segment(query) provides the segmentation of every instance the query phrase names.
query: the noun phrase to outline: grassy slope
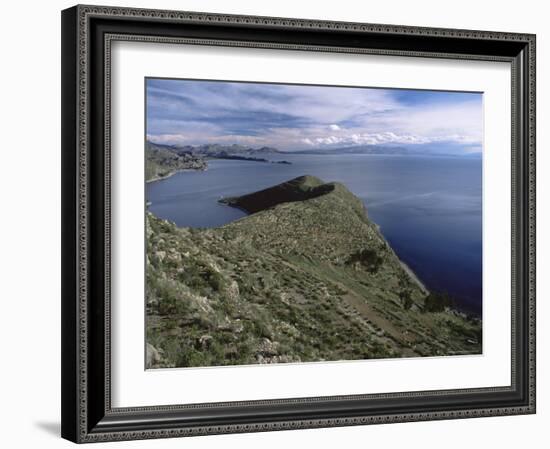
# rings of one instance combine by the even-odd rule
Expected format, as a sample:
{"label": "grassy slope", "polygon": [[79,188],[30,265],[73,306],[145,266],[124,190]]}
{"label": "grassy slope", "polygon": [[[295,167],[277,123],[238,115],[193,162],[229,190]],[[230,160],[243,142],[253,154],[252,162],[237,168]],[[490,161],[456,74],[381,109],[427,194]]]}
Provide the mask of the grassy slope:
{"label": "grassy slope", "polygon": [[334,183],[322,186],[320,180],[308,176],[298,186],[304,190],[324,188],[328,193],[300,201],[282,203],[219,228],[201,230],[182,228],[147,214],[147,341],[160,351],[152,366],[196,366],[354,359],[480,353],[480,323],[450,310],[438,313],[423,313],[422,308],[426,293],[407,273],[375,225],[367,219],[362,202],[340,184]]}
{"label": "grassy slope", "polygon": [[207,166],[206,162],[200,156],[188,154],[178,154],[164,146],[147,142],[145,151],[146,156],[145,163],[145,177],[147,181],[159,179],[169,176],[178,170],[189,169],[204,170]]}

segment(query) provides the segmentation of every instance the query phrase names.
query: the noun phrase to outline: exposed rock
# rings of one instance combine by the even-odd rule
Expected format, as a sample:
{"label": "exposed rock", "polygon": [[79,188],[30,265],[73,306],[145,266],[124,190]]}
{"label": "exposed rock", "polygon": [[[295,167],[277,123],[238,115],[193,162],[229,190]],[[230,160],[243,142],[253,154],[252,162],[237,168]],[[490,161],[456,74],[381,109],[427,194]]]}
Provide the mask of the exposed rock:
{"label": "exposed rock", "polygon": [[257,350],[258,353],[265,357],[270,357],[274,356],[278,354],[278,343],[274,342],[267,338],[263,338],[260,342],[260,343]]}
{"label": "exposed rock", "polygon": [[199,339],[199,345],[204,349],[208,348],[208,347],[213,340],[213,337],[210,335],[202,335]]}
{"label": "exposed rock", "polygon": [[153,368],[160,363],[161,359],[161,357],[159,351],[152,345],[148,343],[146,345],[146,364],[147,368]]}
{"label": "exposed rock", "polygon": [[233,280],[232,280],[227,287],[225,292],[227,296],[230,300],[235,300],[238,298],[239,294],[239,287],[237,282]]}

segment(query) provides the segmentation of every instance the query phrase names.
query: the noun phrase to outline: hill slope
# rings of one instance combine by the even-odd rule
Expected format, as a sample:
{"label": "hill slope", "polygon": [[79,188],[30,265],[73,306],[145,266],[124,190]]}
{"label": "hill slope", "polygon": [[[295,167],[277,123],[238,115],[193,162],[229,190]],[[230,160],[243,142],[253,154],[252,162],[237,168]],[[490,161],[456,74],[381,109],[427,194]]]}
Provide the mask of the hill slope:
{"label": "hill slope", "polygon": [[239,208],[249,213],[253,213],[270,208],[281,203],[290,202],[303,201],[317,197],[326,194],[335,189],[335,184],[325,184],[316,177],[306,175],[260,191],[238,197],[230,197],[221,199],[220,202]]}
{"label": "hill slope", "polygon": [[481,352],[481,323],[449,309],[434,313],[423,311],[427,293],[421,283],[404,266],[366,214],[363,203],[339,183],[325,183],[314,177],[304,176],[266,190],[236,198],[226,199],[227,203],[255,213],[220,228],[202,230],[178,227],[147,213],[147,340],[150,345],[150,367],[196,366],[365,359],[370,358],[472,354]]}
{"label": "hill slope", "polygon": [[215,158],[220,156],[235,155],[248,156],[261,155],[269,153],[281,153],[278,149],[270,147],[265,147],[256,148],[235,144],[231,145],[211,144],[204,144],[202,145],[191,145],[175,146],[173,151],[180,152],[186,152],[204,156],[205,157],[210,157]]}
{"label": "hill slope", "polygon": [[179,170],[189,169],[198,170],[204,170],[207,166],[206,162],[201,156],[183,152],[177,153],[170,147],[147,142],[145,150],[145,175],[146,181],[150,181],[167,177]]}

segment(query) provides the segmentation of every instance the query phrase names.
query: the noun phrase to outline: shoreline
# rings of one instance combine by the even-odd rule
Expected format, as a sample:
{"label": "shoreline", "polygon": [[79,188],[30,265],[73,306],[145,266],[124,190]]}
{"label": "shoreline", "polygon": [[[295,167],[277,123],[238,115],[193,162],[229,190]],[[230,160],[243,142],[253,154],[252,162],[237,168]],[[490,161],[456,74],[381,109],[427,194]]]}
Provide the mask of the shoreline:
{"label": "shoreline", "polygon": [[165,175],[160,177],[156,177],[146,180],[145,181],[146,184],[150,183],[167,179],[180,172],[184,172],[199,171],[203,172],[208,170],[208,168],[200,169],[194,169],[190,168],[188,169],[181,169],[175,170]]}
{"label": "shoreline", "polygon": [[[400,259],[398,258],[399,261],[401,265],[404,270],[409,276],[421,289],[425,294],[429,294],[430,292],[418,277],[414,271],[404,262]],[[392,250],[395,255],[395,252],[392,248]]]}
{"label": "shoreline", "polygon": [[[287,165],[285,164],[291,165],[291,163],[287,161],[275,161],[264,159],[261,160],[252,158],[244,158],[216,157],[208,157],[204,158],[206,162],[210,160],[238,160],[243,161],[265,163],[280,164]],[[146,184],[163,180],[167,179],[180,172],[184,172],[199,171],[203,172],[208,170],[208,165],[203,169],[198,169],[188,168],[175,170],[163,176],[151,178],[152,179],[144,180]]]}
{"label": "shoreline", "polygon": [[[380,225],[373,220],[375,219],[369,216],[368,204],[364,199],[362,202],[366,210],[366,214],[371,222],[388,243],[393,253],[398,260],[403,270],[407,275],[425,294],[434,293],[445,292],[453,298],[453,303],[452,310],[463,314],[481,319],[483,315],[483,297],[482,293],[478,296],[477,291],[472,290],[471,296],[469,290],[464,292],[455,287],[453,283],[445,280],[441,281],[441,285],[437,284],[433,285],[433,282],[424,283],[420,276],[401,259],[401,254],[389,242]],[[241,220],[251,215],[250,212],[236,205],[224,201],[226,192],[222,190],[217,194],[222,194],[214,201],[219,205],[228,206],[238,211],[235,215],[245,214],[237,219],[233,218],[226,223],[220,224],[214,226],[208,225],[201,225],[207,228],[214,228],[221,227],[232,222]],[[421,259],[411,258],[411,261],[418,263],[422,274],[430,273],[431,261],[425,262]],[[185,169],[169,173],[162,177],[158,177],[147,181],[148,182],[158,181],[169,178],[179,171],[186,171],[190,170],[197,171],[197,169]],[[221,161],[228,160],[227,158],[214,158],[208,158],[208,163],[217,160]],[[253,164],[246,164],[246,170],[255,170]],[[252,160],[243,160],[247,162],[260,162]],[[179,183],[179,179],[173,183]],[[210,175],[215,175],[211,171]],[[231,213],[226,214],[231,217]],[[407,251],[405,255],[410,254]]]}

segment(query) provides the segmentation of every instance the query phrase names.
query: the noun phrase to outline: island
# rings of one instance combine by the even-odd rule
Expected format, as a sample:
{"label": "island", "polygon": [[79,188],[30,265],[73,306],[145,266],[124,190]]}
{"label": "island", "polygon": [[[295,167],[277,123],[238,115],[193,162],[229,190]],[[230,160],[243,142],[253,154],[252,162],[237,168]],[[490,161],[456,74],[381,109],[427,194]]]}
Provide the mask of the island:
{"label": "island", "polygon": [[146,309],[147,364],[148,368],[208,366],[350,360],[405,357],[481,354],[481,320],[454,309],[448,297],[428,290],[409,268],[398,257],[368,214],[363,202],[342,184],[304,175],[267,189],[219,200],[228,207],[237,207],[247,212],[247,216],[218,228],[202,229],[179,227],[146,211]]}

